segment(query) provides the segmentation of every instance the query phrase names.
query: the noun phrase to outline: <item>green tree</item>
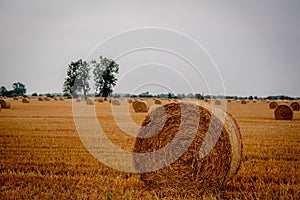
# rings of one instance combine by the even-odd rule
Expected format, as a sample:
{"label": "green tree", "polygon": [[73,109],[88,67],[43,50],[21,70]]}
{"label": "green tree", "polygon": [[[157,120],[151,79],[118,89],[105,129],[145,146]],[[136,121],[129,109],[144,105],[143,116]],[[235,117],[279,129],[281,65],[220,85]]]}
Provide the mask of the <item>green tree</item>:
{"label": "green tree", "polygon": [[67,93],[72,94],[73,98],[77,96],[77,92],[79,92],[83,91],[85,99],[87,98],[87,93],[90,89],[88,81],[89,81],[90,77],[89,73],[90,69],[90,68],[89,64],[81,59],[80,60],[73,62],[70,63],[68,67],[67,73],[67,77],[65,79],[63,86],[63,92]]}
{"label": "green tree", "polygon": [[2,96],[6,96],[8,91],[7,90],[4,86],[1,86],[0,91],[0,95]]}
{"label": "green tree", "polygon": [[112,88],[115,86],[117,81],[116,74],[119,73],[119,66],[114,60],[106,58],[107,57],[100,56],[100,61],[98,62],[95,60],[91,61],[91,62],[94,67],[93,73],[94,75],[94,79],[96,90],[96,94],[98,91],[99,96],[105,97],[104,98],[104,100],[107,100],[107,97],[112,94],[113,90]]}
{"label": "green tree", "polygon": [[17,95],[21,95],[22,96],[26,94],[26,89],[25,84],[24,84],[20,82],[15,82],[17,83],[13,83],[13,93]]}

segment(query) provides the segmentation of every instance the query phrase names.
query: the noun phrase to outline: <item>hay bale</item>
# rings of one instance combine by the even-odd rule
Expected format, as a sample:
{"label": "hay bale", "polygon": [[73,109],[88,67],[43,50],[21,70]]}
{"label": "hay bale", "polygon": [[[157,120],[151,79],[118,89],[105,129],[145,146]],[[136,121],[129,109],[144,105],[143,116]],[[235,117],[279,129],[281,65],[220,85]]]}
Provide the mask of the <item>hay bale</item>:
{"label": "hay bale", "polygon": [[221,101],[219,100],[215,100],[214,104],[217,105],[221,105]]}
{"label": "hay bale", "polygon": [[64,101],[65,99],[62,97],[59,98],[60,101]]}
{"label": "hay bale", "polygon": [[81,100],[82,99],[78,98],[77,97],[76,102],[81,102]]}
{"label": "hay bale", "polygon": [[293,112],[291,108],[289,106],[285,105],[281,105],[277,106],[277,107],[274,112],[275,116],[275,119],[278,120],[292,120],[293,118]]}
{"label": "hay bale", "polygon": [[101,99],[96,100],[100,103],[103,103],[104,101],[104,100],[100,98]]}
{"label": "hay bale", "polygon": [[117,99],[113,99],[111,103],[113,104],[111,105],[120,106],[121,105],[121,101]]}
{"label": "hay bale", "polygon": [[128,103],[132,103],[133,102],[132,99],[128,99]]}
{"label": "hay bale", "polygon": [[0,99],[1,108],[5,109],[9,109],[11,106],[10,101],[6,99]]}
{"label": "hay bale", "polygon": [[132,103],[132,104],[134,111],[138,113],[141,112],[148,112],[149,106],[148,108],[148,104],[144,101],[138,100]]}
{"label": "hay bale", "polygon": [[52,98],[56,101],[58,101],[60,99],[57,97]]}
{"label": "hay bale", "polygon": [[38,101],[44,101],[44,98],[42,97],[38,97]]}
{"label": "hay bale", "polygon": [[[1,110],[1,103],[0,105],[0,112]],[[1,99],[1,98],[0,97],[0,99]]]}
{"label": "hay bale", "polygon": [[242,100],[241,103],[242,104],[247,104],[247,101],[246,100]]}
{"label": "hay bale", "polygon": [[294,102],[290,104],[290,106],[293,110],[294,111],[299,111],[300,109],[300,104],[298,102]]}
{"label": "hay bale", "polygon": [[154,99],[154,103],[160,105],[163,103],[158,99]]}
{"label": "hay bale", "polygon": [[228,99],[227,102],[230,103],[233,101],[230,99]]}
{"label": "hay bale", "polygon": [[50,101],[52,99],[49,97],[44,97],[45,102],[46,101]]}
{"label": "hay bale", "polygon": [[16,100],[20,99],[16,96],[12,98],[14,99],[12,100]]}
{"label": "hay bale", "polygon": [[22,101],[22,103],[29,103],[30,102],[28,98],[23,98]]}
{"label": "hay bale", "polygon": [[[205,192],[209,190],[216,190],[233,177],[239,168],[241,157],[242,146],[240,132],[239,128],[234,119],[228,114],[226,117],[224,127],[220,119],[221,115],[217,114],[213,115],[210,109],[206,107],[188,103],[170,103],[157,108],[150,112],[144,121],[138,135],[133,152],[141,153],[157,151],[162,148],[165,148],[166,155],[158,157],[157,161],[148,165],[154,165],[157,163],[169,163],[167,159],[171,159],[176,151],[188,142],[187,150],[179,158],[169,165],[161,169],[141,174],[141,180],[145,182],[149,189],[158,189],[162,193],[164,189],[179,192],[178,188],[183,191],[190,191]],[[204,139],[209,129],[209,124],[213,117],[214,120],[213,129],[210,136],[214,137],[215,126],[222,130],[217,142],[210,152],[204,157],[199,156],[200,150]],[[139,160],[139,158],[135,158],[134,163],[137,170],[146,170],[149,166],[144,164],[143,160]],[[194,138],[191,137],[191,133],[196,125],[197,132]],[[165,124],[161,125],[162,118],[166,111],[166,117]],[[186,123],[180,128],[180,124],[183,118]],[[183,114],[181,112],[181,107],[188,111]],[[175,143],[172,147],[168,147],[171,141]],[[200,119],[195,113],[200,113]],[[200,120],[195,122],[195,118]],[[147,137],[147,135],[152,135],[152,137]]]}
{"label": "hay bale", "polygon": [[275,109],[278,105],[278,103],[273,101],[269,103],[269,108],[271,109]]}
{"label": "hay bale", "polygon": [[86,103],[86,105],[94,105],[94,102],[92,98],[87,98]]}

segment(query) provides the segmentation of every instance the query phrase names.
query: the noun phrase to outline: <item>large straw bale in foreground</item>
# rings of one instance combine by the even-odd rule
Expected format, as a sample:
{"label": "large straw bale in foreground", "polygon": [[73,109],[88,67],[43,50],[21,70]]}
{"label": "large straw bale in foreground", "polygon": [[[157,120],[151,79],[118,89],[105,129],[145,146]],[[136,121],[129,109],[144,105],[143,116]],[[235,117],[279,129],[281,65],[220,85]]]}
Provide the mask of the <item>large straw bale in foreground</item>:
{"label": "large straw bale in foreground", "polygon": [[[170,103],[163,106],[157,107],[149,113],[143,123],[138,135],[135,145],[134,151],[139,153],[152,152],[165,147],[166,156],[159,157],[150,165],[155,165],[159,163],[166,163],[174,156],[174,152],[183,146],[188,142],[191,143],[187,150],[179,159],[162,169],[156,171],[143,173],[140,179],[145,182],[149,189],[156,189],[161,192],[168,191],[184,192],[191,191],[204,192],[216,190],[232,178],[239,168],[241,157],[242,146],[240,132],[239,128],[234,119],[228,114],[226,114],[225,125],[221,123],[220,116],[225,113],[221,111],[217,114],[213,114],[208,106],[200,106],[195,104],[185,103]],[[206,135],[211,136],[211,138],[216,137],[217,133],[217,129],[221,130],[219,136],[215,145],[209,153],[205,156],[200,158],[200,149]],[[148,170],[149,166],[144,164],[143,160],[137,158],[134,160],[136,169]],[[196,136],[191,139],[191,127],[196,127],[197,132]],[[182,119],[187,122],[184,126],[180,128],[180,124]],[[165,113],[167,113],[165,122],[162,126],[162,119]],[[181,107],[188,111],[181,114]],[[172,147],[168,146],[171,141],[175,143]],[[200,113],[200,118],[195,117],[196,113]],[[207,145],[213,140],[208,140]],[[200,120],[194,122],[195,118]],[[212,118],[214,122],[210,125]],[[208,132],[210,126],[212,131]],[[145,136],[153,135],[151,138]],[[174,139],[175,135],[177,139]]]}
{"label": "large straw bale in foreground", "polygon": [[275,116],[275,119],[278,120],[292,120],[293,118],[293,112],[291,108],[289,106],[285,105],[281,105],[277,106],[277,107],[274,112]]}

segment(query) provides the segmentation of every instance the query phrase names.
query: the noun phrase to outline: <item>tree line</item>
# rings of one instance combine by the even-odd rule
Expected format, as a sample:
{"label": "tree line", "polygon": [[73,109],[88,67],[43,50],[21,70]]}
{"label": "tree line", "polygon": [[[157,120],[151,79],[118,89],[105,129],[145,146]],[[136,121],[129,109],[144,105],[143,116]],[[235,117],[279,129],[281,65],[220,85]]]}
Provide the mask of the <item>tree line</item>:
{"label": "tree line", "polygon": [[72,61],[68,66],[67,75],[63,84],[63,92],[70,94],[74,98],[78,97],[79,93],[83,93],[84,98],[86,99],[87,95],[91,88],[90,89],[89,81],[91,77],[90,74],[91,69],[93,69],[93,77],[94,85],[96,92],[95,96],[100,96],[107,100],[107,97],[111,95],[113,91],[113,88],[116,84],[117,80],[116,76],[119,72],[119,65],[114,60],[101,56],[100,55],[99,60],[93,60],[88,62],[84,60],[80,59],[76,61]]}
{"label": "tree line", "polygon": [[5,86],[1,86],[0,89],[0,96],[5,96],[9,97],[18,96],[25,96],[26,94],[26,88],[25,84],[24,84],[20,82],[16,82],[12,84],[12,88],[14,89],[10,90],[7,90]]}

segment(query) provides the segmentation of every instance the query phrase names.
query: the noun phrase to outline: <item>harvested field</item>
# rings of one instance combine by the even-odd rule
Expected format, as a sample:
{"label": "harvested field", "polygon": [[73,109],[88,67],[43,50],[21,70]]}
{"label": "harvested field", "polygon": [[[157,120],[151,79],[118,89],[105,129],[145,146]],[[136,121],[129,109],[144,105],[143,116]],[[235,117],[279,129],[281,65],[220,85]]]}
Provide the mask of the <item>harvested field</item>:
{"label": "harvested field", "polygon": [[[11,101],[11,109],[1,109],[0,116],[0,147],[1,151],[0,164],[0,193],[1,199],[130,199],[216,199],[300,199],[300,112],[294,112],[293,120],[274,120],[274,110],[269,109],[269,104],[258,101],[254,104],[227,103],[227,110],[235,119],[240,128],[242,138],[243,152],[240,168],[232,180],[227,183],[216,194],[209,194],[203,197],[195,191],[182,194],[171,189],[167,193],[158,189],[148,190],[145,183],[140,180],[140,175],[121,172],[112,169],[102,164],[92,156],[88,152],[81,142],[74,123],[72,112],[72,100],[46,102],[35,99],[31,99],[29,104],[25,104],[20,101]],[[111,103],[95,103],[95,107],[98,120],[109,139],[116,145],[128,151],[133,151],[135,139],[124,133],[116,124],[111,112]],[[132,119],[135,123],[140,125],[148,113],[136,113],[130,104],[129,111]],[[154,104],[153,100],[144,99],[150,107]],[[162,105],[167,104],[168,100],[163,100]]]}

